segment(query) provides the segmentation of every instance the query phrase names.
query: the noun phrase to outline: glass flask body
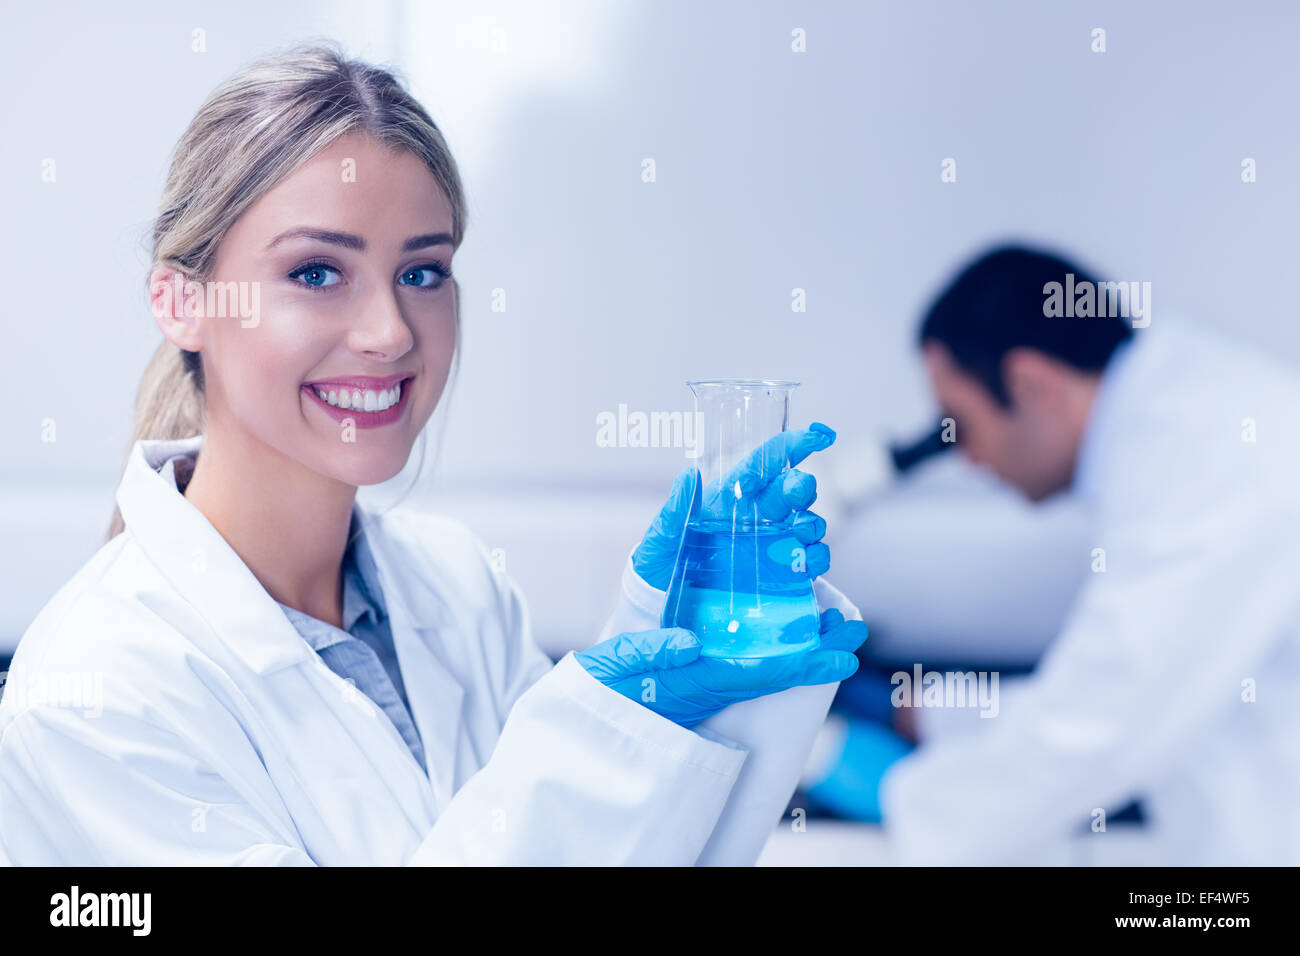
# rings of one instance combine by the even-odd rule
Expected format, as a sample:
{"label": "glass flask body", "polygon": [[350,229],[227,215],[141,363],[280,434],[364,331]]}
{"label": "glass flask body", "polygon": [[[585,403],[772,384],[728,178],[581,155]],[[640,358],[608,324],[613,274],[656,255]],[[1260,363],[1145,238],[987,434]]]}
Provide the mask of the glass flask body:
{"label": "glass flask body", "polygon": [[688,520],[677,557],[662,618],[662,626],[688,628],[700,638],[704,657],[757,658],[796,653],[819,645],[819,608],[808,576],[803,548],[792,531],[793,511],[772,513],[773,490],[763,497],[763,489],[780,483],[789,467],[782,435],[788,428],[789,396],[798,383],[766,380],[721,380],[687,383],[694,393],[696,408],[696,454],[702,488],[699,503]]}

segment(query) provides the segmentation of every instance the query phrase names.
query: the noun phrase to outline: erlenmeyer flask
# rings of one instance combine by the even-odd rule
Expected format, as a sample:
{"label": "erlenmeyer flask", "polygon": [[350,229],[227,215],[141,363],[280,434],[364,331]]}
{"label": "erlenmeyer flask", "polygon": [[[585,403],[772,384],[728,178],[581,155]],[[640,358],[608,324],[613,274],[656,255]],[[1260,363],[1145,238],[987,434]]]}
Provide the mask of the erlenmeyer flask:
{"label": "erlenmeyer flask", "polygon": [[676,559],[661,626],[689,628],[701,640],[705,657],[757,658],[800,652],[819,644],[819,609],[805,565],[803,547],[792,532],[793,511],[774,515],[752,490],[781,480],[780,474],[790,468],[781,434],[787,430],[789,397],[798,382],[736,379],[687,382],[695,397],[698,465],[703,486],[700,507],[690,516]]}

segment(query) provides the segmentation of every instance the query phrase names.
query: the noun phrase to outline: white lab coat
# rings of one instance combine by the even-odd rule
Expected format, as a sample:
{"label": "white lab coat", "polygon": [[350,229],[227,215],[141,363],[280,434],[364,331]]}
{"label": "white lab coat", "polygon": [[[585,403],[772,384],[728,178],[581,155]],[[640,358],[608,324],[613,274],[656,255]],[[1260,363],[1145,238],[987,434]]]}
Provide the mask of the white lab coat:
{"label": "white lab coat", "polygon": [[[20,642],[0,706],[0,856],[15,864],[751,864],[780,819],[836,685],[797,688],[730,707],[692,732],[595,681],[570,653],[554,665],[533,643],[524,598],[476,537],[453,519],[395,510],[379,516],[362,511],[388,607],[396,651],[428,762],[421,768],[386,715],[322,662],[223,538],[155,467],[172,454],[201,447],[199,438],[136,444],[117,496],[127,530],[104,546],[40,613]],[[664,594],[641,582],[628,562],[618,606],[600,636],[657,627]],[[857,619],[857,611],[829,583],[818,581],[817,599]]]}
{"label": "white lab coat", "polygon": [[925,746],[884,774],[881,794],[887,834],[905,863],[1107,862],[1107,833],[1091,828],[1099,813],[1140,797],[1151,825],[1129,862],[1176,864],[1300,864],[1300,462],[1300,386],[1293,371],[1221,338],[1166,320],[1135,331],[1136,339],[1107,369],[1084,436],[1076,476],[1077,490],[1095,510],[1093,539],[1077,557],[1088,578],[1064,627],[1030,678],[1004,682],[999,716],[918,711]]}

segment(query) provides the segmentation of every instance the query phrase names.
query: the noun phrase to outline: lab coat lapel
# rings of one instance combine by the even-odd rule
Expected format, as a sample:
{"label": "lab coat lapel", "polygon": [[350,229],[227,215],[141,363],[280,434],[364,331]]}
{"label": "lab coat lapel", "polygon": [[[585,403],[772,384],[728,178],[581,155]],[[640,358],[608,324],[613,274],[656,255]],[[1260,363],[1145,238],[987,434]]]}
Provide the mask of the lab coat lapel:
{"label": "lab coat lapel", "polygon": [[394,555],[392,541],[383,533],[378,520],[362,512],[362,518],[388,609],[391,631],[411,710],[425,751],[426,767],[439,813],[445,808],[461,782],[459,774],[466,762],[461,752],[465,739],[463,720],[464,691],[462,685],[439,657],[440,636],[455,630],[450,610],[432,589],[420,588],[410,603],[400,581],[410,580],[411,575],[428,573],[428,569],[412,566],[399,567],[403,556]]}
{"label": "lab coat lapel", "polygon": [[264,675],[304,661],[313,653],[246,565],[200,511],[156,470],[166,459],[178,453],[193,454],[202,449],[202,435],[184,439],[137,441],[116,495],[124,523],[159,570],[192,605],[215,633],[253,672]]}
{"label": "lab coat lapel", "polygon": [[[144,441],[136,443],[117,495],[125,525],[149,559],[196,612],[217,640],[252,670],[250,675],[231,672],[272,732],[287,743],[300,734],[304,721],[303,678],[313,687],[312,699],[324,705],[340,723],[340,735],[327,734],[284,749],[287,762],[313,812],[302,819],[320,819],[324,830],[312,834],[317,851],[323,853],[353,822],[359,806],[377,807],[386,796],[400,808],[405,829],[390,814],[376,831],[354,834],[355,840],[371,839],[373,850],[417,837],[433,824],[430,781],[416,770],[397,731],[376,706],[368,717],[354,700],[356,691],[323,664],[240,558],[201,513],[155,469],[175,453],[194,454],[202,447],[202,436],[174,441]],[[381,570],[400,662],[412,700],[431,765],[437,767],[446,759],[447,743],[439,745],[436,727],[453,747],[460,698],[441,683],[441,674],[429,676],[407,620],[409,615],[384,561]],[[376,773],[362,777],[373,790],[358,793],[338,785],[339,781],[357,782],[356,768],[368,763]],[[439,776],[438,807],[451,796]],[[332,781],[325,791],[314,790],[320,780]],[[384,548],[375,548],[377,563]]]}

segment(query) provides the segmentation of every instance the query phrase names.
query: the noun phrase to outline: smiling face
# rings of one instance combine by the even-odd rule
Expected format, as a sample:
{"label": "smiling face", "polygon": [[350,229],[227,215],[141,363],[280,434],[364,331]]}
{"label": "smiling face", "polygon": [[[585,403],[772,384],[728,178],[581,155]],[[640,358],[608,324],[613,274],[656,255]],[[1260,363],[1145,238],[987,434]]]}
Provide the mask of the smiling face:
{"label": "smiling face", "polygon": [[218,250],[210,283],[256,283],[257,320],[207,317],[195,327],[202,353],[209,429],[235,429],[319,473],[351,485],[373,484],[391,478],[406,464],[415,441],[435,409],[447,381],[456,346],[457,289],[451,277],[453,209],[429,169],[409,150],[391,150],[356,132],[336,140],[250,206],[226,233]]}

